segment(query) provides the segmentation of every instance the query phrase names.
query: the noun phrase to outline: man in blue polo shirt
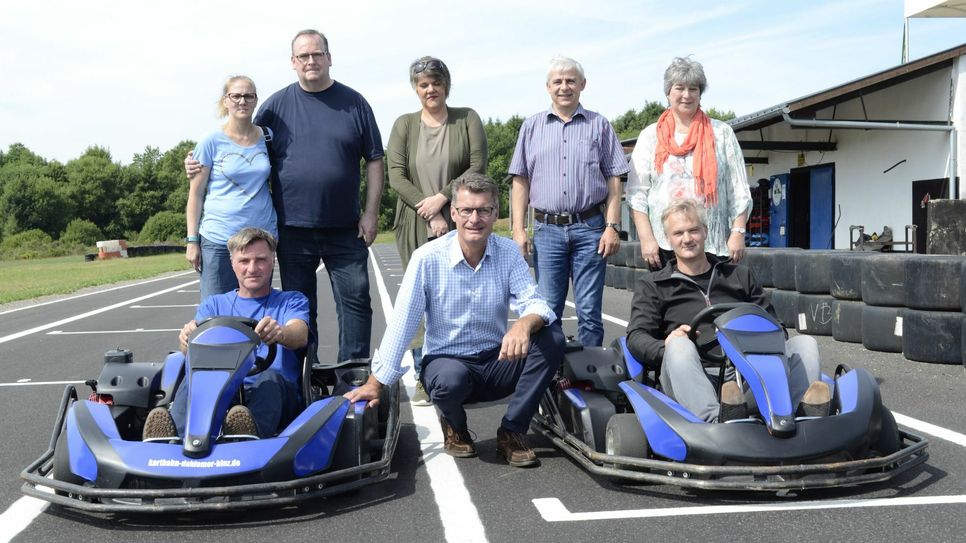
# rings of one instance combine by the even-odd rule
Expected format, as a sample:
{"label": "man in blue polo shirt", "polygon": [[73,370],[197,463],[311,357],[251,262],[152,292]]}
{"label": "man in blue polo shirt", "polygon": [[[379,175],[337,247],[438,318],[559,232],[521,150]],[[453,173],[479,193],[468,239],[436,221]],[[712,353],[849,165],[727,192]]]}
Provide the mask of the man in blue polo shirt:
{"label": "man in blue polo shirt", "polygon": [[[619,249],[621,178],[629,169],[623,150],[609,121],[597,113],[584,109],[579,100],[586,83],[582,66],[572,58],[558,57],[552,60],[548,70],[546,87],[552,101],[551,108],[528,118],[522,125],[509,171],[513,176],[511,200],[513,222],[512,235],[523,255],[533,252],[538,289],[558,318],[562,315],[571,277],[578,320],[578,340],[586,346],[600,346],[604,340],[601,307],[607,257]],[[533,242],[528,239],[525,221],[528,205],[534,208]]]}
{"label": "man in blue polo shirt", "polygon": [[[299,80],[276,92],[262,105],[254,119],[256,125],[270,127],[273,133],[270,149],[272,163],[271,188],[278,220],[278,257],[283,290],[298,290],[308,298],[310,315],[310,343],[307,355],[314,361],[317,357],[317,270],[321,260],[330,277],[339,325],[339,360],[369,357],[372,313],[369,290],[368,249],[377,234],[379,204],[384,182],[383,145],[372,110],[363,95],[330,77],[332,58],[327,39],[322,33],[310,29],[298,32],[292,42],[291,64]],[[366,202],[364,211],[360,210],[359,191],[361,182],[360,163],[363,159],[366,167]],[[187,159],[185,165],[190,176],[194,161]]]}
{"label": "man in blue polo shirt", "polygon": [[[275,256],[276,241],[269,232],[248,226],[232,236],[227,243],[239,287],[231,292],[209,296],[199,306],[194,319],[185,324],[179,335],[181,351],[187,353],[189,337],[203,319],[216,316],[236,316],[250,318],[258,322],[254,330],[262,340],[258,355],[265,356],[268,344],[280,345],[272,366],[259,374],[245,379],[244,386],[245,405],[237,405],[228,410],[222,432],[227,435],[252,435],[266,437],[274,435],[281,426],[291,421],[299,411],[298,380],[301,374],[301,362],[295,351],[306,346],[308,334],[308,300],[298,291],[280,291],[271,287]],[[171,437],[184,434],[188,395],[185,379],[176,392],[169,411],[163,407],[153,409],[146,420],[143,433],[145,439]]]}

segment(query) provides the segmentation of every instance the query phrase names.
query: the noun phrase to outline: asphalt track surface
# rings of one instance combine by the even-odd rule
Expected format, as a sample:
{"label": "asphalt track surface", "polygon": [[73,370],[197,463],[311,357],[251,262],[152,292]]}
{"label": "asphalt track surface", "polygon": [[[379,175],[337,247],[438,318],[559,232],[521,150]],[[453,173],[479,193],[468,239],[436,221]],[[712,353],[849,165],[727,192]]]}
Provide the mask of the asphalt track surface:
{"label": "asphalt track surface", "polygon": [[[541,438],[531,437],[543,464],[535,469],[515,469],[504,464],[495,453],[495,432],[505,406],[499,402],[469,407],[469,425],[477,437],[479,459],[452,459],[441,452],[441,438],[433,408],[401,405],[402,429],[390,479],[352,494],[333,497],[290,508],[188,516],[85,515],[21,496],[19,472],[46,448],[64,382],[79,382],[98,376],[104,351],[119,345],[134,350],[136,361],[157,361],[176,346],[176,330],[193,316],[198,297],[196,275],[185,273],[91,290],[83,294],[0,308],[0,541],[233,541],[239,538],[252,541],[555,541],[792,541],[962,541],[966,539],[966,426],[963,415],[966,378],[963,367],[909,362],[897,354],[881,353],[819,337],[825,371],[831,373],[838,361],[866,368],[879,378],[885,403],[900,415],[900,425],[931,433],[929,463],[894,481],[869,487],[775,494],[699,492],[655,485],[619,486],[588,474]],[[370,270],[373,304],[373,349],[377,346],[403,273],[393,244],[373,246]],[[326,271],[319,271],[321,358],[336,351],[337,326]],[[630,306],[631,292],[606,288],[604,303],[607,342],[623,333]],[[565,315],[565,333],[575,333],[575,315],[571,306]],[[409,373],[403,383],[413,384]]]}

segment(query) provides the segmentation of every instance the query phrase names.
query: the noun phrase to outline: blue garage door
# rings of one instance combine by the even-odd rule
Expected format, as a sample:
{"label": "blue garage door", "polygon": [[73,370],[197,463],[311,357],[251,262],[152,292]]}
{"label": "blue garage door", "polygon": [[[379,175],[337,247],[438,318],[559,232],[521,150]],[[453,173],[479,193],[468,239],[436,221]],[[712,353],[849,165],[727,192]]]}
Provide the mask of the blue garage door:
{"label": "blue garage door", "polygon": [[835,247],[834,241],[834,204],[835,200],[834,187],[834,165],[821,165],[810,169],[810,219],[809,223],[810,233],[810,249],[831,249]]}

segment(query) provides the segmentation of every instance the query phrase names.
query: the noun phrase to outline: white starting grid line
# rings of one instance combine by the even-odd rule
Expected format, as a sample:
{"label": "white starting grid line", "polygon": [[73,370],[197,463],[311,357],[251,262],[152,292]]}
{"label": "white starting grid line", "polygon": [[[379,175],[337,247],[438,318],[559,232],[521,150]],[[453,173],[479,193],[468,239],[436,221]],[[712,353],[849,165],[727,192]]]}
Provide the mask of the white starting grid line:
{"label": "white starting grid line", "polygon": [[[441,428],[435,415],[435,408],[412,409],[410,402],[404,402],[406,408],[410,409],[419,440],[423,462],[430,480],[430,485],[439,511],[446,541],[487,542],[483,524],[474,505],[454,459],[442,451],[443,437]],[[371,247],[369,253],[385,319],[389,323],[393,310],[392,300]],[[415,391],[415,380],[413,372],[406,372],[400,383],[406,387],[408,397],[412,397]],[[403,363],[412,364],[411,352],[406,352]]]}

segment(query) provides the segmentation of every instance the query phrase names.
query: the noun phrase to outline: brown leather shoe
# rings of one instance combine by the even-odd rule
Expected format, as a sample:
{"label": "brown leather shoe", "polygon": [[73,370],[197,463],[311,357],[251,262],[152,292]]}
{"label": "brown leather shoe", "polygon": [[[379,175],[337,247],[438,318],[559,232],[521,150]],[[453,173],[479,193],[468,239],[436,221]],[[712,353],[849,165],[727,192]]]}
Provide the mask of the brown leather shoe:
{"label": "brown leather shoe", "polygon": [[816,381],[811,383],[804,395],[798,410],[800,415],[812,417],[823,417],[829,415],[831,403],[831,392],[828,384],[822,381]]}
{"label": "brown leather shoe", "polygon": [[525,435],[507,430],[501,426],[498,430],[497,435],[497,451],[502,455],[509,465],[516,467],[521,467],[534,466],[539,464],[539,460],[534,452],[528,445]]}
{"label": "brown leather shoe", "polygon": [[460,432],[456,431],[448,422],[445,418],[440,417],[440,422],[444,437],[444,451],[451,456],[461,458],[475,457],[477,454],[473,440],[468,431],[464,430]]}

